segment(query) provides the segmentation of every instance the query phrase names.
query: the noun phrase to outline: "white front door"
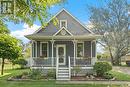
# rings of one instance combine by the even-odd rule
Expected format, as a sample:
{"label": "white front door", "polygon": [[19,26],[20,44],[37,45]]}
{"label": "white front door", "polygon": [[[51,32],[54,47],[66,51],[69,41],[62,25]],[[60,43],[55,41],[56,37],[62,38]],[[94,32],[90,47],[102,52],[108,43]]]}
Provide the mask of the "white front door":
{"label": "white front door", "polygon": [[57,45],[57,57],[59,61],[59,65],[65,65],[66,61],[65,62],[66,54],[66,45]]}

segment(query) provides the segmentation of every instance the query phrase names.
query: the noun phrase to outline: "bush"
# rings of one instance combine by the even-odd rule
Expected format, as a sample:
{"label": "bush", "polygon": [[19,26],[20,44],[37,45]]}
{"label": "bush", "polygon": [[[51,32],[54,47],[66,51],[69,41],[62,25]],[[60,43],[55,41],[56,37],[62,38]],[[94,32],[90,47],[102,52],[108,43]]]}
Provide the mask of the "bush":
{"label": "bush", "polygon": [[107,73],[104,73],[103,77],[106,79],[112,79],[114,77],[111,73],[105,72]]}
{"label": "bush", "polygon": [[73,68],[73,72],[74,70],[76,77],[78,74],[81,70],[82,69],[78,66],[76,66]]}
{"label": "bush", "polygon": [[112,70],[112,66],[107,62],[97,62],[96,64],[95,62],[94,69],[96,72],[97,76],[102,76],[106,73],[105,72],[111,71],[109,70]]}
{"label": "bush", "polygon": [[50,78],[51,78],[55,79],[56,77],[56,75],[55,70],[49,70],[47,73],[47,77]]}
{"label": "bush", "polygon": [[24,59],[18,59],[14,61],[13,64],[17,64],[21,66],[21,69],[25,68],[26,64],[27,66],[27,61]]}
{"label": "bush", "polygon": [[30,78],[36,80],[38,80],[42,78],[42,71],[38,69],[32,69],[29,75]]}
{"label": "bush", "polygon": [[102,58],[101,54],[97,54],[97,58],[98,60]]}

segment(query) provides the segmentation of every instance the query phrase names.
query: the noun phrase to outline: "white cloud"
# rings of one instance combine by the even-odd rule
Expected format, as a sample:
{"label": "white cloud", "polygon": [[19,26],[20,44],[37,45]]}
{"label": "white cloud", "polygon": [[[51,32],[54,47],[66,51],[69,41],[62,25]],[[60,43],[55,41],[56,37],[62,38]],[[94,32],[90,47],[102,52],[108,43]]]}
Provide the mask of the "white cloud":
{"label": "white cloud", "polygon": [[11,32],[11,35],[19,39],[20,39],[25,43],[27,43],[29,40],[23,36],[26,35],[31,34],[37,30],[40,26],[39,26],[35,24],[34,25],[30,27],[26,24],[24,24],[23,27],[23,29],[21,29],[14,31]]}

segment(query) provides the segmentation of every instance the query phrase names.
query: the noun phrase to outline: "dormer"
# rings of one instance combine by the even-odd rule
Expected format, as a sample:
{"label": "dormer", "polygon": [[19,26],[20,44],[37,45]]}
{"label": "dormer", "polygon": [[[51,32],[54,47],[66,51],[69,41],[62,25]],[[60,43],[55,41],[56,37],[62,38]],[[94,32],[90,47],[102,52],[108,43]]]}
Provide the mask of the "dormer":
{"label": "dormer", "polygon": [[60,20],[60,28],[66,28],[67,30],[67,20]]}

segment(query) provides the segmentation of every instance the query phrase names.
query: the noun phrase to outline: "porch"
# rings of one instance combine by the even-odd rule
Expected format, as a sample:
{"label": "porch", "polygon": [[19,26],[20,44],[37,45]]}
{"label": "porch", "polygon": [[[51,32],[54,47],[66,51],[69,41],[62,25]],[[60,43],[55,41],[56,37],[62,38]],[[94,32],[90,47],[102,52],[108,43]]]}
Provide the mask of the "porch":
{"label": "porch", "polygon": [[43,40],[32,41],[32,52],[31,63],[31,67],[36,68],[44,68],[55,69],[56,71],[56,76],[57,80],[69,80],[71,77],[71,70],[75,67],[85,67],[83,68],[91,67],[93,66],[96,60],[96,41],[94,40],[89,40],[91,41],[85,40],[47,40],[41,41]]}

